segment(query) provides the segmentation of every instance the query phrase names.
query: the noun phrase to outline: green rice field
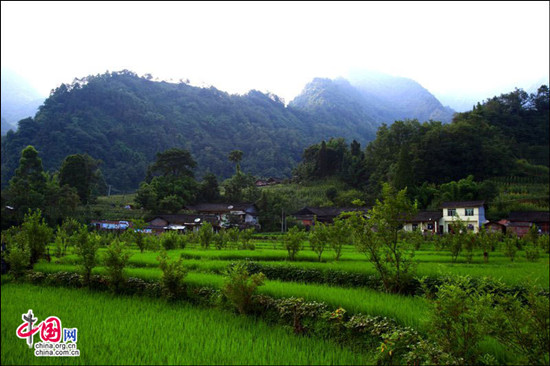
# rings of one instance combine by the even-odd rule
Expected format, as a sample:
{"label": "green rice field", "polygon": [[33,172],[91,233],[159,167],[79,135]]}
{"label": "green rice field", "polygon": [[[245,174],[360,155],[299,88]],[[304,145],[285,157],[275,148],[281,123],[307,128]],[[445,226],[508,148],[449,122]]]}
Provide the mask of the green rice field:
{"label": "green rice field", "polygon": [[[6,365],[20,364],[29,365],[115,365],[133,364],[140,365],[171,364],[198,365],[225,364],[244,364],[248,365],[269,364],[373,364],[372,355],[354,352],[318,338],[297,336],[278,326],[269,325],[259,320],[235,315],[215,309],[203,309],[180,303],[173,305],[161,300],[145,298],[119,297],[104,293],[92,293],[82,289],[53,288],[7,283],[2,285],[1,297],[2,311],[1,333],[2,337],[1,364]],[[22,321],[20,316],[31,308],[38,322],[49,316],[56,316],[61,319],[63,327],[78,328],[78,341],[79,357],[35,357],[24,340],[17,338],[16,330]]]}

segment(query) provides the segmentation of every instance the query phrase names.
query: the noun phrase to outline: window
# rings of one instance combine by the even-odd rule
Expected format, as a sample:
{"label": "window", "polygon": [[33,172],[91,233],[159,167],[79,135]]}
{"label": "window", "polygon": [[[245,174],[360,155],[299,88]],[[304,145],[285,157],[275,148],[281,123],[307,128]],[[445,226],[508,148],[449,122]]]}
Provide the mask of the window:
{"label": "window", "polygon": [[430,223],[427,224],[427,229],[429,230],[433,230],[434,228],[434,224]]}
{"label": "window", "polygon": [[412,224],[412,230],[415,231],[418,229],[418,224]]}
{"label": "window", "polygon": [[472,224],[468,224],[467,226],[468,230],[472,230],[473,232],[474,228],[474,225]]}
{"label": "window", "polygon": [[466,208],[465,211],[465,216],[473,216],[474,214],[474,209],[472,208]]}
{"label": "window", "polygon": [[454,209],[448,209],[448,216],[456,216],[456,209],[452,208]]}

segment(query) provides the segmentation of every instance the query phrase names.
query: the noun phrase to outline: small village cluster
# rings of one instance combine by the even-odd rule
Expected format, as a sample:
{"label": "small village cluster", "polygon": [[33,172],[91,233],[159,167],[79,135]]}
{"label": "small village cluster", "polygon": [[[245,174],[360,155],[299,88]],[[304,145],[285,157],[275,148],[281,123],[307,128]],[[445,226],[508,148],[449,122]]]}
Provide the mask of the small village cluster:
{"label": "small village cluster", "polygon": [[[441,234],[452,233],[454,225],[459,220],[470,230],[475,233],[479,232],[482,228],[491,232],[512,233],[522,237],[528,233],[531,227],[535,224],[540,234],[548,234],[550,230],[550,211],[521,211],[511,212],[508,218],[497,221],[488,221],[485,216],[485,201],[461,201],[459,202],[444,202],[439,211],[419,211],[411,220],[404,220],[402,228],[406,231],[420,231],[424,234]],[[148,222],[143,231],[157,234],[167,231],[174,230],[182,232],[191,231],[196,229],[206,222],[210,223],[215,231],[225,228],[236,227],[241,229],[252,228],[260,229],[259,214],[257,206],[252,203],[225,204],[221,203],[204,203],[185,207],[186,214],[174,214],[158,215]],[[369,207],[305,207],[290,216],[301,222],[308,232],[314,225],[315,220],[322,223],[330,223],[343,212],[361,211],[368,216]],[[122,231],[133,226],[131,221],[96,220],[91,223],[98,230],[115,230]]]}

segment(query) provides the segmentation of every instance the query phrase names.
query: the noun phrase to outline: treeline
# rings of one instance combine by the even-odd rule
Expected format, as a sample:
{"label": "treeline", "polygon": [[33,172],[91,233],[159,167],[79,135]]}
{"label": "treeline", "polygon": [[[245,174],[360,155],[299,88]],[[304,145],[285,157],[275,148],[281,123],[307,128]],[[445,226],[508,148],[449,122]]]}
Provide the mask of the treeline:
{"label": "treeline", "polygon": [[421,208],[435,206],[442,200],[453,200],[492,199],[494,195],[494,187],[489,182],[480,183],[490,178],[505,176],[530,176],[543,182],[548,180],[549,153],[549,91],[547,86],[542,86],[536,94],[529,95],[521,90],[495,97],[475,106],[472,111],[456,114],[452,123],[447,125],[433,121],[421,123],[416,120],[397,121],[390,126],[383,125],[378,131],[376,138],[363,151],[357,140],[348,145],[344,139],[333,139],[310,146],[303,152],[303,160],[295,170],[296,177],[304,182],[329,177],[338,177],[351,186],[366,192],[367,200],[372,201],[377,197],[384,182],[390,182],[397,190],[408,186],[410,197],[418,199]]}

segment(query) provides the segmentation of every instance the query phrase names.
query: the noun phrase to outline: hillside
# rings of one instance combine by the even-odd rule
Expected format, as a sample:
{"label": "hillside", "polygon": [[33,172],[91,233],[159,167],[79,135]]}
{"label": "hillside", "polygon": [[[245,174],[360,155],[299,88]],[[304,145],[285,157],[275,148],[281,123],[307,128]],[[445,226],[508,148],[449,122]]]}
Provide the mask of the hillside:
{"label": "hillside", "polygon": [[1,73],[1,98],[2,136],[6,134],[9,129],[17,130],[17,122],[21,119],[28,117],[33,117],[36,113],[39,106],[43,103],[44,99],[26,80],[11,70],[2,68]]}
{"label": "hillside", "polygon": [[335,121],[339,121],[343,126],[357,125],[357,121],[366,121],[361,127],[374,138],[378,126],[383,123],[390,124],[397,120],[414,119],[421,121],[435,120],[447,123],[451,121],[454,113],[452,109],[443,106],[433,95],[414,80],[377,73],[361,71],[352,73],[349,77],[349,81],[341,78],[333,80],[317,78],[307,85],[302,93],[288,104],[296,110],[307,112],[316,118]]}
{"label": "hillside", "polygon": [[[366,103],[363,91],[353,87],[345,80],[316,79],[287,108],[277,96],[253,90],[244,95],[230,95],[215,88],[201,88],[182,83],[155,82],[126,70],[78,79],[72,85],[62,85],[51,94],[34,118],[28,118],[19,122],[19,131],[9,134],[2,140],[2,185],[6,185],[18,164],[20,151],[29,144],[35,146],[39,152],[46,170],[57,170],[65,157],[70,154],[85,153],[103,161],[101,168],[108,184],[118,191],[127,191],[136,189],[145,176],[147,166],[153,161],[156,153],[174,147],[189,149],[198,163],[197,176],[209,171],[221,178],[229,177],[235,169],[227,158],[229,152],[236,149],[244,151],[242,170],[259,176],[290,177],[293,168],[301,158],[304,148],[319,140],[340,137],[360,142],[364,146],[376,137],[376,131],[382,122],[392,123],[393,117],[414,118],[413,109],[392,112],[387,93],[379,98],[387,102],[381,103],[374,96]],[[320,93],[319,102],[322,108],[312,107],[312,88]],[[416,97],[404,90],[400,98],[410,101]]]}

